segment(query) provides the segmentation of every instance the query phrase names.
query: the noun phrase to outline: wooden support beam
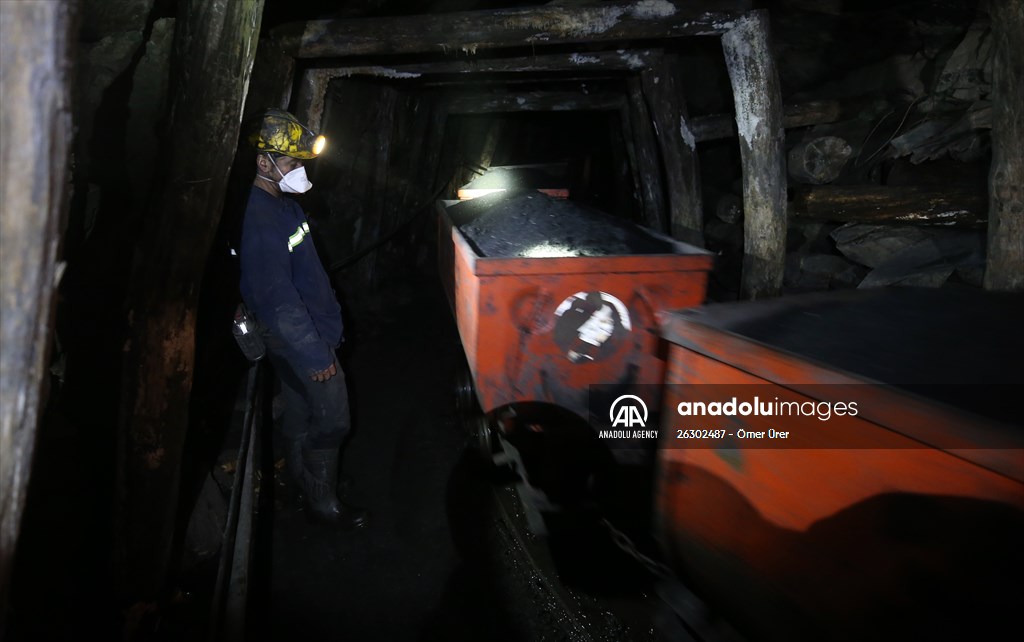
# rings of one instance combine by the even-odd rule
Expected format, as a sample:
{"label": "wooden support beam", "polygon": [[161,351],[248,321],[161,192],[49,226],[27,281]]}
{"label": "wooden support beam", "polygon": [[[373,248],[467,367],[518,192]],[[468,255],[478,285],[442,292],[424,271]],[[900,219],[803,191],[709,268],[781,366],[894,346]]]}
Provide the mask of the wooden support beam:
{"label": "wooden support beam", "polygon": [[989,218],[987,258],[984,285],[988,290],[1024,291],[1024,145],[1024,19],[1024,5],[1018,0],[992,0],[987,4],[991,18],[994,46],[992,81],[992,158],[989,179]]}
{"label": "wooden support beam", "polygon": [[616,0],[578,5],[553,5],[421,15],[351,19],[317,20],[287,24],[272,31],[272,36],[280,40],[285,51],[297,58],[341,58],[349,56],[461,52],[471,55],[483,50],[510,47],[531,47],[578,42],[598,42],[655,39],[702,35],[719,35],[731,29],[739,16],[751,6],[749,0],[648,0],[643,2]]}
{"label": "wooden support beam", "polygon": [[[319,131],[327,88],[332,79],[362,76],[399,80],[422,80],[426,77],[439,75],[472,76],[489,73],[534,73],[576,71],[625,72],[644,69],[662,57],[660,49],[610,51],[609,52],[554,54],[486,60],[450,60],[382,66],[370,65],[329,68],[311,68],[306,70],[299,85],[294,106],[295,114],[315,131]],[[460,85],[458,80],[443,82],[425,82],[422,86]],[[270,47],[280,47],[275,41]]]}
{"label": "wooden support beam", "polygon": [[0,113],[0,253],[3,266],[0,273],[3,312],[0,318],[0,631],[5,630],[4,614],[8,603],[8,586],[22,517],[42,406],[45,402],[52,328],[52,309],[60,272],[56,259],[67,205],[70,142],[74,139],[71,118],[71,48],[75,40],[75,12],[72,2],[0,2],[0,76],[3,80],[3,106]]}
{"label": "wooden support beam", "polygon": [[391,65],[360,65],[320,69],[331,77],[368,76],[391,79],[420,79],[424,76],[441,75],[472,75],[492,73],[517,73],[578,72],[594,71],[601,72],[637,72],[650,66],[663,56],[661,49],[606,51],[587,53],[564,53],[489,59],[462,59],[425,62],[413,62]]}
{"label": "wooden support beam", "polygon": [[[417,152],[410,159],[413,169],[409,169],[411,191],[407,201],[410,208],[418,208],[432,206],[431,200],[438,185],[438,167],[444,138],[447,113],[435,94],[430,92],[417,92],[413,99],[413,109],[415,124],[414,139]],[[408,209],[402,216],[411,215],[415,209]],[[409,147],[409,140],[401,141],[401,145]]]}
{"label": "wooden support beam", "polygon": [[797,192],[791,205],[791,211],[797,217],[837,222],[892,223],[911,223],[950,226],[982,226],[986,223],[987,197],[983,191],[955,186],[947,186],[940,189],[908,186],[884,186],[868,185],[846,186],[823,186],[808,187]]}
{"label": "wooden support beam", "polygon": [[[787,129],[834,122],[840,119],[843,111],[839,101],[826,100],[788,105],[783,106],[783,127]],[[737,136],[736,120],[734,116],[726,114],[715,114],[693,118],[690,123],[693,136],[697,142],[728,138]]]}
{"label": "wooden support beam", "polygon": [[435,198],[434,189],[440,189],[442,180],[441,174],[441,166],[442,150],[446,136],[448,113],[441,99],[435,94],[430,93],[428,102],[431,112],[431,118],[425,141],[424,160],[422,166],[431,182],[422,185],[429,185],[429,191],[423,193],[422,205],[425,207],[429,205],[427,198]]}
{"label": "wooden support beam", "polygon": [[536,87],[545,85],[558,88],[563,91],[570,91],[570,87],[579,86],[581,91],[588,85],[603,85],[607,86],[610,81],[622,83],[623,77],[607,75],[569,76],[542,79],[525,75],[521,76],[498,78],[491,77],[485,78],[467,77],[425,81],[416,86],[423,88],[458,88],[479,90],[501,88],[512,88],[525,85]]}
{"label": "wooden support beam", "polygon": [[270,39],[260,39],[257,49],[243,117],[247,119],[261,113],[267,108],[274,107],[287,110],[291,102],[292,88],[296,65],[295,59],[283,52],[277,42]]}
{"label": "wooden support beam", "polygon": [[296,117],[314,132],[320,132],[323,125],[323,117],[329,84],[333,77],[326,70],[313,68],[304,71],[293,100],[292,112]]}
{"label": "wooden support beam", "polygon": [[178,4],[175,40],[175,90],[163,166],[152,196],[133,270],[127,302],[129,326],[122,382],[122,418],[116,540],[122,593],[129,599],[154,599],[165,586],[177,523],[181,466],[187,429],[195,359],[195,338],[199,291],[224,204],[226,185],[237,147],[241,116],[257,43],[263,7],[263,0],[184,0]]}
{"label": "wooden support beam", "polygon": [[[392,152],[395,142],[393,138],[395,121],[397,117],[398,91],[390,86],[374,87],[377,98],[371,103],[372,131],[379,132],[377,144],[372,147],[372,162],[371,189],[369,193],[369,217],[364,217],[360,232],[359,247],[368,247],[376,243],[384,233],[390,231],[384,222],[388,217],[389,207],[399,195],[393,194],[390,169]],[[375,292],[379,276],[378,266],[380,255],[380,251],[375,251],[368,257],[357,264],[359,286],[363,287],[368,292]]]}
{"label": "wooden support beam", "polygon": [[665,169],[665,180],[668,203],[669,231],[674,238],[700,247],[704,246],[702,204],[696,143],[690,131],[687,121],[687,110],[681,87],[682,69],[678,57],[672,56],[660,62],[654,67],[641,73],[644,93],[650,106]]}
{"label": "wooden support beam", "polygon": [[484,140],[483,148],[480,155],[479,166],[484,169],[490,169],[492,161],[500,139],[503,127],[503,120],[495,118],[489,125],[486,137]]}
{"label": "wooden support beam", "polygon": [[[320,232],[327,231],[335,238],[324,246],[331,251],[324,257],[333,272],[344,270],[350,300],[371,300],[376,296],[370,287],[376,277],[378,253],[374,243],[391,231],[394,221],[405,214],[400,205],[405,199],[410,187],[404,167],[408,157],[431,151],[423,148],[421,139],[414,151],[408,142],[409,136],[401,132],[408,130],[410,93],[403,92],[392,85],[339,79],[332,86],[323,128],[329,127],[327,150],[317,161],[314,192],[329,208],[330,214],[321,220]],[[408,153],[396,157],[396,150],[405,149]]]}
{"label": "wooden support beam", "polygon": [[634,134],[633,118],[630,110],[623,107],[619,112],[619,117],[622,146],[614,144],[613,148],[617,151],[620,146],[626,151],[624,155],[621,180],[628,188],[622,196],[628,195],[628,199],[625,199],[629,206],[623,209],[623,213],[628,212],[641,220],[643,219],[643,205],[641,180]]}
{"label": "wooden support beam", "polygon": [[634,77],[627,80],[627,106],[634,142],[635,158],[639,180],[643,224],[660,232],[668,232],[665,209],[665,198],[662,186],[662,168],[659,159],[657,137],[652,118],[645,102],[640,78]]}
{"label": "wooden support beam", "polygon": [[744,214],[744,256],[740,288],[742,298],[755,299],[776,296],[781,289],[785,259],[786,223],[786,182],[781,94],[778,75],[770,44],[768,15],[763,9],[747,14],[738,20],[736,26],[721,38],[733,91],[742,163]]}
{"label": "wooden support beam", "polygon": [[627,101],[622,94],[609,92],[605,93],[585,94],[576,92],[533,91],[529,92],[502,94],[481,93],[467,94],[453,94],[446,99],[448,112],[452,114],[467,114],[505,112],[549,111],[598,111],[623,109]]}

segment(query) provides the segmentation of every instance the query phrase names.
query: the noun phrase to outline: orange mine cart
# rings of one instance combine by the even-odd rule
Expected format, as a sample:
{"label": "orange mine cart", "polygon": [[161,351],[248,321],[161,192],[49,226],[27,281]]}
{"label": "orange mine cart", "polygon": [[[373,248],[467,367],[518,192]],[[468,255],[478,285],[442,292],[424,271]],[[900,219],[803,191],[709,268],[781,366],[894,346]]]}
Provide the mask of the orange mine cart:
{"label": "orange mine cart", "polygon": [[629,224],[635,231],[654,241],[661,250],[641,255],[561,256],[543,252],[520,256],[485,256],[452,220],[458,210],[479,202],[482,208],[503,203],[552,204],[563,214],[576,206],[569,201],[552,198],[538,192],[518,191],[505,196],[491,195],[468,201],[438,202],[440,272],[464,348],[476,396],[484,413],[518,402],[543,402],[564,408],[587,420],[587,387],[592,384],[659,384],[664,374],[664,359],[657,354],[658,332],[657,312],[703,303],[712,257],[711,253]]}
{"label": "orange mine cart", "polygon": [[757,640],[836,639],[1002,639],[1010,631],[1023,631],[1018,612],[1024,600],[1024,433],[1020,405],[1024,399],[1024,296],[968,290],[904,288],[821,293],[765,301],[714,305],[662,315],[663,332],[671,344],[663,405],[656,488],[657,533],[666,555],[684,579],[742,633]]}

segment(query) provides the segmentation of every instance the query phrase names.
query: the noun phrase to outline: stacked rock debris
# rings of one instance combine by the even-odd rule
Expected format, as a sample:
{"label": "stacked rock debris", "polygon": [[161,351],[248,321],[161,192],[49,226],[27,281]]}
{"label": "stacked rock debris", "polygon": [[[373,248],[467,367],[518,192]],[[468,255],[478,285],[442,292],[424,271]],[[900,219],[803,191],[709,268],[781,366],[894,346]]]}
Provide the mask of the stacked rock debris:
{"label": "stacked rock debris", "polygon": [[509,190],[461,202],[448,208],[449,215],[479,255],[490,257],[585,257],[642,254],[673,254],[672,244],[650,234],[633,223],[572,201],[553,198],[534,190]]}

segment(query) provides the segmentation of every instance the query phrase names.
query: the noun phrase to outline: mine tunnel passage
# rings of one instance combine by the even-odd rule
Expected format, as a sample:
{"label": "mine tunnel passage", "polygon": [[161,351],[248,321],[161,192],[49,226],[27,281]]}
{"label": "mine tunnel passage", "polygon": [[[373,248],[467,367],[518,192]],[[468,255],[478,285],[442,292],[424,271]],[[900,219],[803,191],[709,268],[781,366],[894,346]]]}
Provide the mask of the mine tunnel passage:
{"label": "mine tunnel passage", "polygon": [[[475,462],[477,446],[452,403],[451,389],[465,356],[436,276],[416,277],[408,261],[388,253],[437,247],[433,206],[420,213],[410,194],[455,197],[457,189],[487,177],[487,167],[508,168],[527,182],[538,175],[569,194],[569,200],[609,212],[626,222],[639,218],[632,191],[617,186],[632,179],[616,166],[627,159],[620,112],[606,110],[448,115],[441,138],[434,132],[421,133],[436,146],[392,143],[391,158],[423,185],[408,185],[391,166],[383,174],[366,151],[379,142],[380,127],[403,127],[379,122],[376,110],[345,111],[346,96],[394,91],[386,83],[349,81],[343,92],[334,84],[324,109],[328,152],[309,166],[316,189],[307,208],[323,263],[330,266],[346,311],[347,361],[343,362],[352,392],[355,431],[342,467],[355,482],[352,499],[375,510],[371,529],[341,537],[309,529],[301,513],[277,498],[269,533],[271,550],[256,566],[264,583],[256,597],[262,619],[254,628],[273,638],[300,630],[327,634],[341,626],[360,639],[542,639],[556,629],[571,637],[598,635],[613,639],[646,639],[655,604],[643,597],[652,591],[653,575],[619,549],[588,512],[553,519],[559,527],[542,540],[533,535],[514,486],[491,484]],[[346,263],[365,245],[405,225],[412,242],[402,232],[365,262]],[[622,478],[616,502],[630,504],[628,493],[649,494],[649,479],[637,473]],[[633,536],[649,538],[643,510],[630,516]],[[441,179],[414,172],[433,151]],[[569,469],[548,460],[541,476],[558,477]],[[424,272],[431,274],[438,263],[430,250]],[[367,297],[359,281],[372,284],[374,298]]]}
{"label": "mine tunnel passage", "polygon": [[[996,150],[1014,120],[1020,79],[998,75],[1017,30],[1011,2],[809,2],[676,1],[529,2],[364,0],[234,3],[134,0],[94,0],[80,3],[3,3],[4,15],[60,7],[48,32],[30,20],[4,22],[4,74],[15,34],[57,51],[15,64],[30,77],[64,79],[58,126],[37,128],[43,142],[18,148],[53,174],[24,194],[54,193],[50,217],[25,217],[17,205],[3,209],[45,228],[42,277],[8,279],[45,284],[21,298],[32,320],[55,318],[52,337],[6,335],[19,310],[4,309],[4,346],[32,347],[31,381],[49,392],[37,438],[3,444],[3,534],[26,500],[10,595],[13,639],[71,639],[87,628],[107,637],[201,638],[225,555],[219,556],[241,459],[247,366],[227,332],[237,299],[238,268],[229,251],[253,175],[252,156],[240,126],[272,106],[288,109],[329,141],[325,153],[306,164],[315,189],[296,198],[344,313],[346,340],[339,353],[352,395],[351,497],[375,511],[374,527],[340,536],[308,527],[281,478],[271,379],[266,377],[257,467],[263,487],[252,537],[248,630],[256,638],[346,632],[361,639],[544,639],[556,630],[566,639],[644,639],[659,565],[658,547],[649,541],[650,477],[608,486],[603,455],[591,453],[564,495],[545,495],[473,463],[483,450],[506,464],[533,453],[544,463],[533,480],[563,480],[550,422],[503,398],[486,425],[517,429],[514,454],[464,420],[479,409],[453,399],[468,364],[495,344],[495,322],[459,319],[448,305],[439,210],[500,167],[531,175],[559,197],[716,254],[705,289],[675,278],[630,280],[630,296],[612,293],[609,278],[554,295],[540,287],[515,300],[502,346],[520,346],[494,368],[552,397],[580,382],[527,375],[552,354],[575,366],[659,336],[625,331],[634,306],[649,320],[667,285],[688,285],[678,306],[903,284],[946,290],[1020,289],[1019,240],[999,212],[1020,212],[1014,191],[997,182],[1019,175]],[[630,549],[592,513],[552,517],[547,541],[530,535],[537,519],[519,503],[529,493],[539,502],[619,488],[604,508],[638,507]],[[891,496],[863,514],[917,516],[892,522],[916,536],[929,518],[986,507],[921,505]],[[43,85],[4,92],[5,116]],[[755,129],[770,123],[773,143],[747,154]],[[550,355],[532,351],[543,332],[559,335]],[[746,501],[699,474],[713,497]],[[644,364],[628,364],[617,384],[634,383]],[[45,116],[44,100],[20,107]],[[544,251],[580,249],[533,242]],[[469,249],[497,248],[469,237]],[[216,624],[237,627],[237,611]],[[674,608],[692,603],[671,591]]]}

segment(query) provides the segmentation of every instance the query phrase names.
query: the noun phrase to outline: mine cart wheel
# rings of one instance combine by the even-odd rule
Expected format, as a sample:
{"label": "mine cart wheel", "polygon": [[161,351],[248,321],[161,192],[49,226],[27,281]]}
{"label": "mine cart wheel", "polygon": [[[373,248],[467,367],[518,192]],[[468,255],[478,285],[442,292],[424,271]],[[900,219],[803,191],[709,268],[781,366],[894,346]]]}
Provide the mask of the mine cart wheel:
{"label": "mine cart wheel", "polygon": [[477,454],[484,464],[494,465],[494,456],[500,449],[490,421],[487,416],[481,413],[475,418],[473,428],[476,441]]}
{"label": "mine cart wheel", "polygon": [[467,365],[463,364],[457,371],[455,379],[455,390],[454,388],[456,409],[460,418],[470,429],[475,428],[470,423],[476,415],[481,413],[475,392],[471,373]]}
{"label": "mine cart wheel", "polygon": [[493,482],[504,483],[517,478],[516,467],[510,462],[500,441],[493,418],[481,412],[472,421],[472,442],[472,458],[483,476]]}

